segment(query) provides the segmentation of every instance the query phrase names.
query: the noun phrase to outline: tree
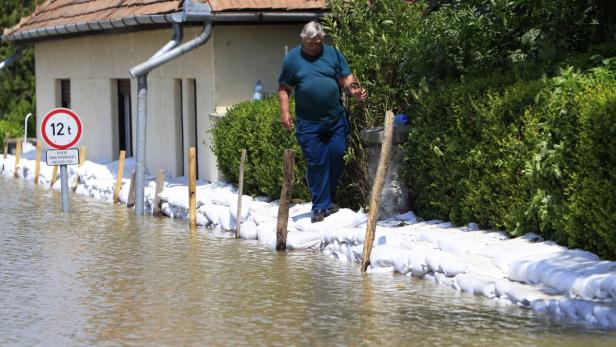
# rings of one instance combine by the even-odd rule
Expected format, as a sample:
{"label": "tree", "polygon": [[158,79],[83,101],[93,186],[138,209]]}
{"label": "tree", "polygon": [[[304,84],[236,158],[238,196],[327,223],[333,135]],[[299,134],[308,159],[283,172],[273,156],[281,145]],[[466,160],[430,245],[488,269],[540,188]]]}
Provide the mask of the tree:
{"label": "tree", "polygon": [[[32,47],[24,47],[21,58],[12,65],[0,71],[0,142],[4,139],[5,134],[11,137],[16,137],[23,133],[23,119],[26,114],[35,111],[35,88],[34,65],[34,55]],[[0,29],[9,28],[17,24],[22,17],[27,15],[33,11],[36,5],[41,0],[0,0],[0,7],[2,11],[0,18]],[[0,46],[0,60],[6,59],[12,55],[16,48],[13,44],[2,42]],[[29,127],[35,128],[35,119],[31,117]]]}

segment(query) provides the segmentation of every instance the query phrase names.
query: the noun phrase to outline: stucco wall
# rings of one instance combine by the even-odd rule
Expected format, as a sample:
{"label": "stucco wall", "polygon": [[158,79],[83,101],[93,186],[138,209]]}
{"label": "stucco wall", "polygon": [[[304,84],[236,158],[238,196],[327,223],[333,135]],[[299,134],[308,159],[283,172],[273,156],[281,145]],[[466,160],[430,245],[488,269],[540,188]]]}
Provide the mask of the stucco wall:
{"label": "stucco wall", "polygon": [[240,101],[252,98],[255,84],[257,80],[261,80],[263,84],[263,93],[274,94],[278,87],[278,78],[285,53],[285,45],[289,50],[301,43],[299,35],[301,31],[302,25],[277,25],[275,26],[220,26],[215,28],[214,53],[214,67],[216,88],[215,101],[216,106],[227,106],[232,105]]}
{"label": "stucco wall", "polygon": [[[100,161],[114,160],[118,158],[117,127],[117,101],[115,85],[115,79],[130,79],[129,69],[146,60],[169,40],[172,33],[170,29],[110,35],[87,36],[37,43],[35,47],[37,89],[37,115],[38,129],[45,113],[57,106],[55,81],[59,79],[71,79],[71,108],[78,113],[85,125],[81,144],[86,146],[89,159]],[[183,123],[177,119],[182,116],[181,100],[176,99],[184,94],[178,91],[178,80],[195,79],[212,82],[212,67],[211,48],[212,42],[208,42],[205,46],[189,53],[151,72],[148,77],[148,104],[146,165],[150,173],[155,174],[160,167],[173,176],[182,174],[186,155],[182,141],[183,129],[179,128]],[[212,95],[199,95],[199,107],[197,117],[208,118],[213,109]],[[133,146],[135,150],[135,134],[137,114],[137,84],[135,79],[131,79]],[[186,41],[199,34],[201,27],[185,28]]]}
{"label": "stucco wall", "polygon": [[[299,43],[300,25],[220,25],[214,27],[211,39],[203,46],[151,72],[148,76],[148,105],[146,165],[150,173],[154,174],[161,168],[173,176],[181,175],[187,172],[186,159],[189,145],[197,145],[199,178],[210,180],[219,179],[216,159],[210,149],[212,142],[208,131],[212,125],[212,116],[217,106],[228,106],[251,98],[256,80],[261,79],[266,93],[276,93],[277,79],[286,46],[290,49]],[[80,145],[86,145],[88,159],[102,161],[118,159],[117,93],[115,79],[130,79],[129,69],[146,60],[169,40],[172,33],[171,29],[158,30],[108,35],[84,36],[66,39],[40,42],[35,45],[37,109],[37,137],[43,116],[50,110],[58,106],[56,80],[71,79],[71,108],[79,114],[84,124],[84,131]],[[137,81],[131,78],[133,147],[134,151],[137,113]],[[200,33],[201,27],[185,28],[184,41],[188,41]]]}

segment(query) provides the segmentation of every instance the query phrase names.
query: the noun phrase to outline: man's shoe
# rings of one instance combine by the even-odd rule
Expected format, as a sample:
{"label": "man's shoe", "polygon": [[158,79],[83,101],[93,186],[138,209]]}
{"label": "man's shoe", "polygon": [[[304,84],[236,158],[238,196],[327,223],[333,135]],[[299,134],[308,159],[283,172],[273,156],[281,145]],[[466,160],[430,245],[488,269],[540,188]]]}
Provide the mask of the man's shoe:
{"label": "man's shoe", "polygon": [[317,210],[312,212],[311,221],[311,223],[315,223],[323,221],[325,217],[326,211],[327,210],[322,209],[321,210]]}
{"label": "man's shoe", "polygon": [[333,203],[331,203],[330,207],[328,207],[325,211],[325,216],[328,216],[333,214],[339,211],[340,209],[340,208],[337,204]]}

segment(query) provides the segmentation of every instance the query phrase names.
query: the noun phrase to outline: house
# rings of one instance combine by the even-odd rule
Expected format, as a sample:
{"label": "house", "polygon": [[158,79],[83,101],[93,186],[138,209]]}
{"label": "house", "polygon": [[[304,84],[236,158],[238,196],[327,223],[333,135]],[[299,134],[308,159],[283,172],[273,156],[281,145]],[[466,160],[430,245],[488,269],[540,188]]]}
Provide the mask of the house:
{"label": "house", "polygon": [[196,145],[198,178],[214,181],[219,178],[208,130],[227,107],[252,97],[256,80],[262,80],[264,93],[276,93],[278,73],[286,51],[300,43],[299,33],[303,24],[322,15],[326,9],[326,0],[211,0],[207,1],[151,0],[47,0],[36,8],[35,12],[4,32],[2,39],[16,46],[33,45],[35,52],[37,137],[41,138],[39,127],[45,114],[55,107],[69,107],[79,115],[85,125],[81,143],[86,146],[89,159],[99,161],[116,160],[123,149],[130,156],[135,156],[138,134],[138,81],[128,71],[149,60],[154,53],[183,36],[182,43],[191,42],[204,35],[206,19],[211,31],[205,42],[147,73],[147,90],[145,146],[145,167],[151,174],[163,169],[173,176],[187,175],[188,148]]}

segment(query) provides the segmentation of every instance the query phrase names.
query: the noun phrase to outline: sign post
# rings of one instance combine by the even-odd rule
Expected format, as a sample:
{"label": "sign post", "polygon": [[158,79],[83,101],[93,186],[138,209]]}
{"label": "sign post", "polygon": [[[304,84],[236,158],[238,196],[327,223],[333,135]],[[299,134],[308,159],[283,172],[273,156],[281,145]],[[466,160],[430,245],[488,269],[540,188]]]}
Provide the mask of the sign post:
{"label": "sign post", "polygon": [[44,118],[41,127],[41,133],[44,140],[47,145],[52,148],[46,151],[46,157],[47,165],[51,165],[60,166],[62,199],[63,213],[69,213],[68,180],[67,165],[75,165],[79,164],[79,151],[75,148],[71,148],[79,142],[82,132],[82,123],[76,113],[69,109],[63,108],[57,108],[48,112]]}

